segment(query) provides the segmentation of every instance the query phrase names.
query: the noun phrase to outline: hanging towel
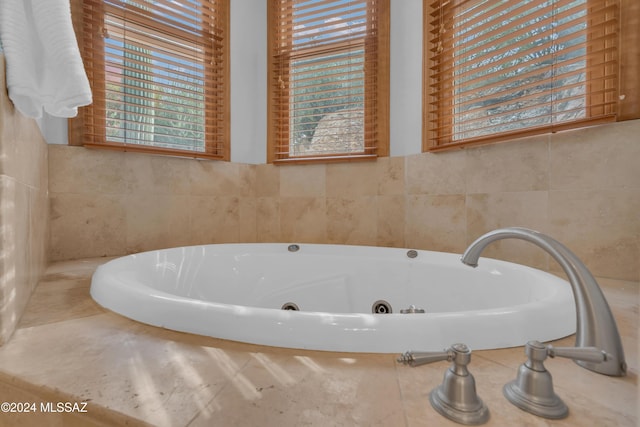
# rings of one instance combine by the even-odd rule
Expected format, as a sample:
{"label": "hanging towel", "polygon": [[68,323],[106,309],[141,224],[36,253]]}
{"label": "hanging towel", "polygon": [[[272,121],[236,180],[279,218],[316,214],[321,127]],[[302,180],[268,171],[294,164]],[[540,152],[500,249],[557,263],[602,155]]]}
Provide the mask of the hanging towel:
{"label": "hanging towel", "polygon": [[0,39],[2,39],[7,68],[6,75],[9,96],[18,110],[27,116],[37,118],[41,117],[43,109],[52,116],[63,117],[76,117],[78,107],[92,103],[91,91],[79,51],[72,25],[69,0],[0,0]]}

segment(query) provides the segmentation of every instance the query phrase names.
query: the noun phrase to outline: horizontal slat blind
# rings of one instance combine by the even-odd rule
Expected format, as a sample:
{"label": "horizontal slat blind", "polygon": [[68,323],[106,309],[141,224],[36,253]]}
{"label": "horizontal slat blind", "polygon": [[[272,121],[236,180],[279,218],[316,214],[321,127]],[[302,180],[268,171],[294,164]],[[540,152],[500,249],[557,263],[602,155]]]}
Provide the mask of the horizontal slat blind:
{"label": "horizontal slat blind", "polygon": [[275,130],[272,134],[271,153],[274,161],[343,157],[375,156],[377,151],[378,79],[378,0],[275,0],[271,2],[272,26],[271,67],[272,119]]}
{"label": "horizontal slat blind", "polygon": [[94,103],[88,116],[84,121],[84,145],[99,145],[177,154],[187,152],[189,156],[211,158],[228,158],[228,98],[226,38],[227,30],[227,0],[184,0],[177,2],[170,0],[83,0],[83,35],[82,52],[89,77],[93,84]]}
{"label": "horizontal slat blind", "polygon": [[491,141],[582,126],[591,123],[615,119],[618,90],[617,42],[618,38],[618,6],[616,0],[457,0],[432,1],[424,2],[428,10],[427,16],[428,79],[425,83],[427,111],[426,130],[429,137],[428,148],[432,149]]}

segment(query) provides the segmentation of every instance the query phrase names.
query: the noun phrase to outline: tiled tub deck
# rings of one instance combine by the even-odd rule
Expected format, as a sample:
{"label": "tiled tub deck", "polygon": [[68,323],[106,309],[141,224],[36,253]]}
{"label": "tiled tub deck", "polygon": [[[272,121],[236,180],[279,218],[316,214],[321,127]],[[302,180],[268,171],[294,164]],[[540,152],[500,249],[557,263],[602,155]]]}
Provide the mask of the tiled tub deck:
{"label": "tiled tub deck", "polygon": [[[52,263],[36,289],[12,339],[0,349],[0,401],[35,403],[36,413],[0,413],[0,426],[139,426],[326,426],[457,426],[434,411],[428,401],[428,393],[441,382],[448,364],[444,361],[412,369],[398,365],[393,354],[361,354],[306,351],[257,346],[179,333],[137,323],[101,308],[89,296],[90,277],[97,266],[107,258]],[[486,426],[524,425],[529,426],[636,426],[638,422],[638,282],[600,279],[621,331],[629,368],[625,378],[612,378],[590,372],[563,358],[548,359],[546,365],[553,376],[556,393],[570,406],[570,416],[564,420],[550,421],[523,412],[511,405],[502,395],[502,386],[515,377],[517,368],[524,360],[523,348],[473,352],[470,370],[476,378],[478,394],[488,405],[492,417]],[[43,412],[59,403],[86,404],[85,412]],[[553,343],[557,345],[573,345],[573,336]]]}

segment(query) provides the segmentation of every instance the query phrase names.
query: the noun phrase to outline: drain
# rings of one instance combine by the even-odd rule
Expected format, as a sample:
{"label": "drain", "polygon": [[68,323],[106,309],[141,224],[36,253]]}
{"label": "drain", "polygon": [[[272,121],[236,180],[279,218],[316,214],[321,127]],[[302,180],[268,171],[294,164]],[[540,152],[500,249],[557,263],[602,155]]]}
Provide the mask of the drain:
{"label": "drain", "polygon": [[409,250],[406,255],[410,258],[416,258],[418,256],[418,252],[415,250]]}
{"label": "drain", "polygon": [[390,314],[392,313],[392,309],[390,304],[386,301],[382,300],[377,300],[372,306],[372,313],[377,314]]}
{"label": "drain", "polygon": [[300,246],[296,244],[292,244],[288,246],[288,251],[291,252],[297,252],[300,248]]}
{"label": "drain", "polygon": [[294,303],[292,302],[288,302],[284,304],[283,305],[281,308],[283,310],[288,310],[299,311],[299,307]]}

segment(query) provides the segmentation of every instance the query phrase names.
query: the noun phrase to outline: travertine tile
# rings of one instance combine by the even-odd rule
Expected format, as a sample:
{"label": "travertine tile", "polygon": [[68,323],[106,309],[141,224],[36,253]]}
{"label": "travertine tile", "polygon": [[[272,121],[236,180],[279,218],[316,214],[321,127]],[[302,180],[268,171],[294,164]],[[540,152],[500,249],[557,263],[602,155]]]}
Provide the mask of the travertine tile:
{"label": "travertine tile", "polygon": [[406,181],[405,186],[407,195],[436,195],[465,194],[466,156],[465,151],[451,151],[453,152],[435,153],[429,153],[407,156],[405,165],[406,169]]}
{"label": "travertine tile", "polygon": [[[17,378],[0,373],[0,402],[28,403],[30,408],[36,411],[24,412],[3,412],[0,416],[0,425],[15,427],[37,427],[41,426],[56,427],[99,427],[118,426],[141,427],[152,427],[147,423],[118,413],[90,402],[83,402],[58,390],[45,387],[39,387],[34,391],[32,385]],[[58,402],[74,404],[78,404],[78,412],[50,412],[47,408],[52,407],[56,409]]]}
{"label": "travertine tile", "polygon": [[35,120],[23,116],[15,110],[13,116],[6,125],[14,128],[13,135],[9,138],[3,139],[1,145],[6,146],[2,149],[7,160],[1,173],[12,176],[17,180],[25,185],[32,187],[39,187],[46,178],[47,169],[41,167],[43,161],[46,161],[46,154],[47,148],[46,143],[41,135]]}
{"label": "travertine tile", "polygon": [[327,235],[326,199],[322,198],[306,197],[281,197],[279,209],[280,219],[280,238],[284,241],[293,241],[311,243],[326,243]]}
{"label": "travertine tile", "polygon": [[124,157],[125,167],[123,173],[126,183],[128,193],[133,194],[180,195],[186,195],[190,194],[190,171],[192,160],[173,157],[147,155],[136,153],[129,153]]}
{"label": "travertine tile", "polygon": [[546,190],[548,186],[548,171],[549,167],[548,144],[549,136],[537,136],[521,140],[473,148],[466,150],[466,190],[468,194],[479,193],[493,193],[517,191],[531,191]]}
{"label": "travertine tile", "polygon": [[[207,345],[194,347],[193,337],[146,326],[108,313],[100,315],[31,328],[21,329],[15,336],[10,345],[3,348],[0,356],[4,372],[9,371],[36,386],[54,383],[62,390],[75,390],[74,397],[110,408],[118,407],[118,411],[128,416],[144,420],[156,426],[185,426],[235,376],[250,357],[248,353],[239,353],[230,348],[221,349]],[[40,363],[47,354],[59,355],[55,363]],[[91,334],[81,333],[91,325]]]}
{"label": "travertine tile", "polygon": [[258,203],[256,197],[241,197],[239,200],[239,211],[238,234],[238,242],[251,243],[257,241],[258,231],[258,219],[257,215],[258,213],[257,209]]}
{"label": "travertine tile", "polygon": [[375,245],[377,240],[377,196],[360,196],[358,197],[333,197],[327,198],[326,204],[327,208],[327,243],[334,244],[369,245]]}
{"label": "travertine tile", "polygon": [[465,200],[465,195],[446,195],[426,196],[411,196],[407,198],[406,210],[405,243],[410,248],[431,250],[447,252],[462,252],[465,247],[465,229],[466,225]]}
{"label": "travertine tile", "polygon": [[90,278],[74,279],[52,275],[48,277],[45,276],[31,296],[28,308],[20,319],[19,328],[25,328],[96,315],[106,311],[90,298],[87,298],[90,285]]}
{"label": "travertine tile", "polygon": [[[27,209],[27,205],[18,206],[18,193],[20,190],[21,184],[11,177],[4,175],[0,175],[0,199],[2,202],[0,205],[0,240],[3,255],[1,259],[4,264],[7,257],[11,256],[16,249],[16,245],[19,239],[23,239],[27,237],[27,231],[25,228],[22,234],[16,225],[19,220],[21,224],[25,225],[25,223],[23,215],[28,215]],[[7,266],[12,265],[8,261]]]}
{"label": "travertine tile", "polygon": [[196,160],[190,160],[189,163],[191,186],[191,195],[202,196],[239,196],[241,193],[240,171],[241,165],[237,163],[224,162],[220,161]]}
{"label": "travertine tile", "polygon": [[87,279],[91,277],[97,267],[113,259],[115,257],[97,257],[93,258],[87,258],[75,260],[69,260],[53,262],[48,265],[43,275],[42,280],[44,281],[51,280],[66,279],[74,281],[81,279]]}
{"label": "travertine tile", "polygon": [[162,195],[143,195],[137,194],[124,197],[126,205],[124,234],[126,241],[126,253],[134,253],[142,251],[171,247],[189,245],[190,241],[190,224],[191,212],[189,200],[189,196],[176,195],[172,196]]}
{"label": "travertine tile", "polygon": [[240,205],[239,198],[231,196],[209,197],[197,197],[195,196],[190,198],[190,205],[188,209],[190,213],[191,223],[189,244],[231,243],[239,241],[240,219]]}
{"label": "travertine tile", "polygon": [[[597,181],[604,191],[613,191],[616,186],[629,186],[637,180],[623,178],[629,176],[628,158],[635,158],[635,145],[629,142],[639,124],[629,122],[593,128],[583,132],[554,134],[550,149],[547,136],[460,151],[379,159],[374,162],[344,164],[275,166],[271,165],[247,165],[135,155],[142,162],[131,177],[101,187],[90,177],[108,174],[123,168],[117,160],[125,154],[79,149],[75,147],[49,147],[53,157],[62,155],[77,156],[63,181],[69,191],[123,192],[122,185],[137,193],[181,194],[187,191],[196,196],[240,197],[241,206],[237,237],[241,241],[286,241],[298,235],[321,243],[349,241],[352,227],[339,215],[328,218],[326,208],[331,198],[354,199],[376,195],[400,198],[377,198],[376,209],[378,218],[375,227],[369,225],[377,245],[408,245],[407,238],[427,249],[460,250],[485,231],[504,226],[520,225],[548,232],[550,212],[561,212],[565,203],[526,201],[530,194],[547,192],[547,187],[583,187],[590,183],[588,162],[594,157],[602,158],[595,170],[611,170],[611,175]],[[463,244],[441,244],[460,230],[458,225],[447,223],[446,214],[443,223],[431,229],[423,215],[413,213],[415,206],[410,204],[419,195],[439,196],[467,195]],[[325,213],[302,210],[303,220],[288,213],[297,209],[285,206],[290,198],[313,198]],[[523,253],[516,242],[502,242],[488,248],[488,255],[504,246],[501,252]],[[185,189],[183,178],[174,166],[178,164],[189,164],[190,189]],[[531,261],[530,255],[539,250],[525,245],[523,260]],[[174,240],[161,239],[168,245],[177,246],[186,239],[178,237]],[[209,222],[213,230],[225,227],[224,218],[217,216],[221,223]],[[545,267],[546,259],[540,252],[541,260],[533,259],[534,265]],[[611,137],[615,137],[617,150],[609,150]],[[572,148],[577,145],[584,146],[585,156]],[[169,170],[165,177],[153,178],[154,174]],[[154,172],[152,164],[168,162]],[[615,262],[607,271],[617,271],[619,267]],[[294,233],[293,229],[303,223],[307,224]],[[52,167],[58,168],[58,161],[51,160]],[[432,205],[432,213],[437,216],[437,209]],[[86,174],[89,179],[75,179]],[[633,226],[623,220],[620,225]],[[74,234],[66,237],[73,242]],[[82,165],[88,162],[88,172]],[[640,254],[634,263],[640,264]],[[131,216],[132,207],[126,206]],[[105,159],[103,164],[95,159]]]}
{"label": "travertine tile", "polygon": [[49,224],[50,224],[49,200],[46,188],[29,188],[29,249],[30,253],[28,270],[31,276],[30,283],[35,287],[48,262],[50,230]]}
{"label": "travertine tile", "polygon": [[[467,195],[466,201],[467,245],[485,233],[500,228],[514,226],[524,227],[544,232],[548,229],[547,217],[548,203],[548,193],[544,191],[532,191],[530,192],[516,192]],[[492,243],[486,249],[481,256],[525,264],[533,267],[545,269],[547,265],[547,256],[545,252],[530,243],[513,239],[506,239]]]}
{"label": "travertine tile", "polygon": [[35,121],[16,111],[8,97],[5,85],[5,65],[4,56],[0,53],[0,346],[9,339],[47,262],[48,233],[49,229],[47,147]]}
{"label": "travertine tile", "polygon": [[0,175],[7,175],[26,185],[33,187],[39,187],[45,177],[47,170],[39,167],[43,159],[46,159],[47,146],[40,132],[35,120],[25,117],[15,109],[7,94],[4,75],[4,57],[0,54],[0,167]]}
{"label": "travertine tile", "polygon": [[327,197],[363,197],[376,195],[378,190],[377,166],[375,162],[356,162],[354,163],[340,163],[328,164],[326,167],[326,193]]}
{"label": "travertine tile", "polygon": [[632,120],[623,122],[558,133],[551,135],[550,164],[550,181],[549,186],[551,190],[623,190],[640,189],[640,169],[637,164],[640,159],[640,120]]}
{"label": "travertine tile", "polygon": [[640,275],[640,266],[637,262],[640,258],[640,190],[616,191],[594,190],[590,191],[550,191],[549,196],[549,234],[570,248],[590,270],[595,276],[612,277],[628,280],[637,280]]}
{"label": "travertine tile", "polygon": [[257,180],[257,166],[252,164],[240,164],[239,169],[239,196],[248,197],[255,197],[256,193]]}
{"label": "travertine tile", "polygon": [[256,238],[258,242],[278,242],[282,240],[280,229],[280,203],[278,197],[258,197],[256,201]]}
{"label": "travertine tile", "polygon": [[378,193],[380,195],[404,195],[405,187],[405,157],[384,157],[378,159],[376,163],[377,167]]}
{"label": "travertine tile", "polygon": [[123,194],[126,190],[126,166],[125,162],[126,154],[120,152],[105,150],[87,149],[83,147],[68,146],[52,144],[48,146],[49,172],[49,189],[52,194],[60,193],[87,194]]}
{"label": "travertine tile", "polygon": [[38,278],[40,270],[32,271],[32,254],[30,240],[30,223],[29,188],[10,177],[0,174],[0,197],[2,201],[0,205],[0,324],[0,344],[8,340],[13,332]]}
{"label": "travertine tile", "polygon": [[314,164],[312,165],[289,165],[279,167],[280,175],[279,179],[280,183],[280,197],[326,197],[326,165],[322,164]]}
{"label": "travertine tile", "polygon": [[274,197],[280,195],[280,167],[272,164],[262,164],[255,167],[256,172],[255,183],[255,195],[258,197]]}
{"label": "travertine tile", "polygon": [[8,92],[6,89],[6,75],[5,77],[6,64],[4,55],[0,53],[0,89],[0,122],[0,175],[8,175],[11,167],[11,163],[9,159],[12,158],[12,153],[15,148],[15,130],[12,121],[15,114],[15,110],[8,96]]}
{"label": "travertine tile", "polygon": [[[387,355],[346,355],[312,352],[297,354],[293,351],[281,353],[270,351],[251,353],[252,357],[241,372],[244,380],[255,387],[251,390],[244,390],[239,387],[226,387],[194,421],[192,426],[208,426],[215,422],[230,426],[261,425],[269,426],[284,425],[338,425],[351,426],[358,425],[379,426],[402,425],[404,421],[400,394],[394,372],[392,359]],[[371,371],[376,371],[376,375],[370,375]]]}
{"label": "travertine tile", "polygon": [[378,219],[377,226],[377,245],[389,247],[405,247],[405,238],[404,234],[405,226],[405,195],[379,195],[377,201],[377,215]]}
{"label": "travertine tile", "polygon": [[126,239],[127,233],[126,224],[128,212],[131,206],[126,198],[120,195],[100,194],[81,194],[60,193],[52,195],[50,202],[50,209],[51,247],[50,256],[51,260],[75,259],[91,256],[106,256],[117,255],[126,253]]}

